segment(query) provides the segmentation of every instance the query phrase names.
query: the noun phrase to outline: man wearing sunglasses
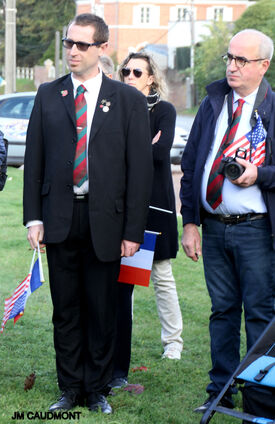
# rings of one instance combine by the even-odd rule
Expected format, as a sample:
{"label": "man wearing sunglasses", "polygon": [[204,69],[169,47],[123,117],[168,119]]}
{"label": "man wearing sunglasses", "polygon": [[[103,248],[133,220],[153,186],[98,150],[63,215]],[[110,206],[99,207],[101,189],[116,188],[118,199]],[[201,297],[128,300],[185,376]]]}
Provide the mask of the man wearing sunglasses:
{"label": "man wearing sunglasses", "polygon": [[[242,310],[244,307],[247,350],[253,345],[273,316],[274,312],[274,250],[275,244],[273,235],[275,230],[275,133],[274,125],[275,117],[275,96],[264,77],[273,55],[273,41],[261,32],[249,29],[236,34],[230,41],[227,53],[223,56],[226,66],[226,79],[214,82],[207,87],[207,96],[203,101],[196,116],[182,160],[183,175],[180,195],[182,204],[183,230],[182,245],[186,255],[196,262],[203,253],[205,278],[212,304],[210,326],[212,368],[209,373],[210,382],[206,389],[209,397],[196,411],[205,412],[230,378],[240,361],[240,330]],[[225,174],[223,166],[228,158],[235,157],[239,147],[245,150],[245,157],[234,159],[234,166],[239,163],[239,175]],[[235,389],[231,387],[221,401],[222,406],[234,408],[232,396]],[[202,223],[202,250],[198,227]]]}
{"label": "man wearing sunglasses", "polygon": [[121,256],[133,256],[143,239],[151,190],[152,172],[151,140],[146,98],[136,90],[106,77],[99,68],[99,59],[106,51],[109,33],[107,25],[100,17],[90,14],[83,14],[75,17],[69,25],[63,43],[71,73],[39,88],[30,120],[27,135],[24,177],[24,222],[28,229],[28,239],[32,248],[36,247],[38,241],[46,247],[53,307],[54,340],[58,383],[62,394],[58,401],[50,407],[50,411],[71,409],[84,400],[91,411],[101,411],[108,414],[113,410],[105,398],[109,391],[108,384],[112,375],[112,363],[114,344],[114,330],[116,307],[116,290]]}

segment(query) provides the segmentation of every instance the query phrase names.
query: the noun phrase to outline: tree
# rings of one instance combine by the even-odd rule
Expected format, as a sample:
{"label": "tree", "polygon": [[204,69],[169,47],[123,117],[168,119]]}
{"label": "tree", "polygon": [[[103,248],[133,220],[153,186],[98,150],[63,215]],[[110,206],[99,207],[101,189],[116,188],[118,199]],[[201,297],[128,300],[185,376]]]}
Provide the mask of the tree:
{"label": "tree", "polygon": [[[54,60],[54,53],[55,33],[58,29],[62,33],[63,27],[75,16],[75,4],[74,0],[17,0],[16,4],[17,10],[16,25],[17,53],[17,66],[34,66],[48,57]],[[4,15],[0,15],[0,64],[3,60],[3,51],[2,47],[4,39]],[[4,1],[1,2],[4,10]]]}
{"label": "tree", "polygon": [[210,31],[210,35],[204,36],[201,42],[195,47],[195,70],[194,74],[195,78],[195,82],[200,100],[206,95],[205,86],[214,81],[225,77],[225,65],[221,57],[227,52],[229,40],[230,40],[231,36],[228,26],[222,21],[214,22],[209,26]]}
{"label": "tree", "polygon": [[[267,35],[272,38],[273,42],[275,43],[275,0],[258,0],[256,3],[249,7],[235,23],[234,30],[234,34],[244,29],[249,28],[253,28],[263,32]],[[273,60],[267,73],[266,72],[266,77],[274,90],[275,90],[275,63],[273,58]]]}
{"label": "tree", "polygon": [[47,57],[54,59],[54,48],[55,33],[58,29],[62,33],[63,27],[75,16],[75,2],[72,0],[17,0],[17,61],[19,66],[33,66],[43,59]]}

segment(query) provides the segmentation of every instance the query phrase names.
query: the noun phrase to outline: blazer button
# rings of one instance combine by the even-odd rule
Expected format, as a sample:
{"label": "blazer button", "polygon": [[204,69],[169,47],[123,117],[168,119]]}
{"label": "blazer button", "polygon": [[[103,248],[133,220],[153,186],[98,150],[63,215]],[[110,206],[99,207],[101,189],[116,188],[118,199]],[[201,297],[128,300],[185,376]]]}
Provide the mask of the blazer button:
{"label": "blazer button", "polygon": [[67,165],[72,165],[72,161],[70,160],[68,160],[67,163]]}

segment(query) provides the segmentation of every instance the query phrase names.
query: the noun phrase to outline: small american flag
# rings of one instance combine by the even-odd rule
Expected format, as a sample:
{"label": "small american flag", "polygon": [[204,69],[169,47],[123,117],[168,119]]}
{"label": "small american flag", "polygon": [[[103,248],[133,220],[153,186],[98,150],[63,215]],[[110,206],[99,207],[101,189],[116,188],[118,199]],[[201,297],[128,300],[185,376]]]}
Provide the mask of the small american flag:
{"label": "small american flag", "polygon": [[38,248],[38,258],[34,264],[34,262],[36,251],[35,249],[30,267],[30,271],[26,278],[17,286],[14,292],[11,297],[7,298],[4,305],[4,314],[0,332],[2,333],[4,329],[6,322],[11,319],[14,319],[14,325],[19,318],[23,315],[27,300],[31,293],[33,293],[36,289],[42,285],[44,278],[39,247]]}
{"label": "small american flag", "polygon": [[[242,148],[246,149],[247,153],[246,160],[251,161],[254,165],[258,166],[262,165],[265,159],[265,142],[266,134],[262,122],[261,117],[256,113],[257,121],[255,127],[248,133],[239,139],[233,142],[228,148],[224,150],[224,155],[227,157],[234,157],[238,148]],[[251,160],[250,157],[250,146],[251,148]]]}

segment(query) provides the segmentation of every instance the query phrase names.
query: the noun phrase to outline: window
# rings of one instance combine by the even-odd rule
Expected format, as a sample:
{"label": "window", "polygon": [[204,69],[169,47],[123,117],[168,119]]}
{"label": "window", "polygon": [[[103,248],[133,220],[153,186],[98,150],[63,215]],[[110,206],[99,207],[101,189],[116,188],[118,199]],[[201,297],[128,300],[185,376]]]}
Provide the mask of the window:
{"label": "window", "polygon": [[141,7],[140,14],[140,22],[144,24],[144,23],[148,24],[150,21],[150,7]]}
{"label": "window", "polygon": [[5,99],[0,103],[0,117],[24,119],[29,119],[32,109],[34,101],[34,97],[29,96],[27,97],[17,97]]}
{"label": "window", "polygon": [[214,19],[215,21],[222,20],[223,20],[223,15],[224,9],[222,8],[214,8]]}
{"label": "window", "polygon": [[179,7],[178,9],[177,7],[177,20],[180,21],[184,21],[189,20],[189,12],[187,8],[183,8]]}
{"label": "window", "polygon": [[160,7],[155,5],[143,4],[139,5],[137,5],[133,7],[133,25],[142,26],[159,26],[160,18]]}

